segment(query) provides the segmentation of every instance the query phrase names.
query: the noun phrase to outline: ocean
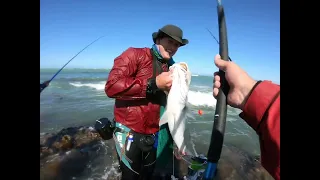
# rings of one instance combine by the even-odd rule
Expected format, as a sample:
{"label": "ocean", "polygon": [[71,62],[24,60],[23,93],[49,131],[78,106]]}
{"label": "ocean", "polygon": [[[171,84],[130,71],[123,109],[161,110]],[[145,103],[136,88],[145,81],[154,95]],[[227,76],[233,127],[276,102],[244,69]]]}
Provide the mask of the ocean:
{"label": "ocean", "polygon": [[[64,128],[79,126],[89,126],[93,127],[96,120],[102,117],[113,118],[113,110],[114,100],[107,97],[104,91],[105,83],[108,77],[108,71],[101,69],[64,69],[40,95],[40,134],[51,132],[56,132]],[[209,146],[216,101],[212,95],[212,84],[213,77],[196,75],[193,74],[188,99],[188,105],[190,108],[189,117],[187,125],[191,133],[192,140],[196,145],[196,150],[201,153],[206,154]],[[228,106],[228,112],[224,143],[229,144],[238,148],[253,156],[259,156],[260,154],[258,137],[254,130],[245,123],[239,116],[240,110]],[[108,160],[108,162],[97,162],[90,165],[91,171],[79,179],[107,179],[114,169],[111,165],[115,161],[105,158],[107,159],[100,158],[99,161]],[[50,79],[58,69],[40,69],[40,82]],[[197,110],[202,110],[203,114],[199,115]],[[105,145],[106,150],[111,147]]]}

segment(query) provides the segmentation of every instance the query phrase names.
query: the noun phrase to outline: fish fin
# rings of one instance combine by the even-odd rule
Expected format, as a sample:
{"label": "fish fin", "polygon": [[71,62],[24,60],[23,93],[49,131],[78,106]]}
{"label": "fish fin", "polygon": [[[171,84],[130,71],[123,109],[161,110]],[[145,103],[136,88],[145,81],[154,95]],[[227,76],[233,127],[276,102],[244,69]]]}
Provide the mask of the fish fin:
{"label": "fish fin", "polygon": [[159,126],[163,125],[164,124],[168,123],[168,120],[173,118],[173,115],[169,113],[166,111],[165,111],[161,117],[159,122]]}
{"label": "fish fin", "polygon": [[188,71],[186,73],[186,78],[188,86],[190,86],[191,81],[192,77],[191,73],[192,72]]}

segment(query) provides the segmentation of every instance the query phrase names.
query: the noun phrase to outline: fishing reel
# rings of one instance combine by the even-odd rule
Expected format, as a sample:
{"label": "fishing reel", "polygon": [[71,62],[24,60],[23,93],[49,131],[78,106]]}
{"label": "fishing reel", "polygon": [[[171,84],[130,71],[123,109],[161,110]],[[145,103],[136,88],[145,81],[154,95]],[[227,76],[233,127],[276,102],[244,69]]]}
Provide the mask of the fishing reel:
{"label": "fishing reel", "polygon": [[187,179],[193,180],[197,180],[201,179],[206,168],[207,160],[207,159],[204,155],[200,154],[199,156],[193,157],[191,158],[192,162],[191,163],[188,167],[188,174]]}
{"label": "fishing reel", "polygon": [[113,133],[115,129],[115,123],[114,119],[110,120],[107,118],[101,118],[97,120],[96,119],[95,128],[95,129],[104,140],[109,140],[113,137]]}

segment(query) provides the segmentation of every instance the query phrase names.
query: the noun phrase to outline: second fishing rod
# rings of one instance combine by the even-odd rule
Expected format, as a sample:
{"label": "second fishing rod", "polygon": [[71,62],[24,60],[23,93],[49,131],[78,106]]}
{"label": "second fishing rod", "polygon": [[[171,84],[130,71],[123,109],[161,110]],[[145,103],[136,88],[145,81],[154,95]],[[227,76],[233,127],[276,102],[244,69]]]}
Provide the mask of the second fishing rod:
{"label": "second fishing rod", "polygon": [[51,79],[46,81],[41,84],[40,85],[40,95],[42,91],[48,86],[49,86],[49,84],[63,69],[74,59],[82,52],[90,46],[96,42],[100,39],[104,37],[105,36],[102,36],[93,41],[82,49],[75,55],[66,63],[53,75]]}

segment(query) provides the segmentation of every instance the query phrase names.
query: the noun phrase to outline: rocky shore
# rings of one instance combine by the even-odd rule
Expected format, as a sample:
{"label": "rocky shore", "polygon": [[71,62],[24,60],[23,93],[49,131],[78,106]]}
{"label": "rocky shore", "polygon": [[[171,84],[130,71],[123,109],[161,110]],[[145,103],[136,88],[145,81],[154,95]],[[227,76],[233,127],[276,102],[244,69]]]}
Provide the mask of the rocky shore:
{"label": "rocky shore", "polygon": [[[120,179],[121,174],[118,168],[117,160],[113,140],[103,141],[97,132],[92,127],[71,127],[62,130],[56,133],[52,133],[40,134],[40,180],[60,180],[85,179],[89,180],[108,179],[113,180]],[[255,180],[266,180],[273,179],[264,169],[260,164],[259,159],[255,158],[235,147],[230,145],[231,146],[224,146],[218,168],[217,179],[240,180],[244,179]],[[187,169],[188,165],[185,161],[175,159],[174,163],[176,175],[182,177],[187,174]],[[154,176],[154,179],[163,179],[167,173],[167,179],[171,175],[173,171],[172,169],[173,163],[167,165],[167,169],[157,169]]]}

